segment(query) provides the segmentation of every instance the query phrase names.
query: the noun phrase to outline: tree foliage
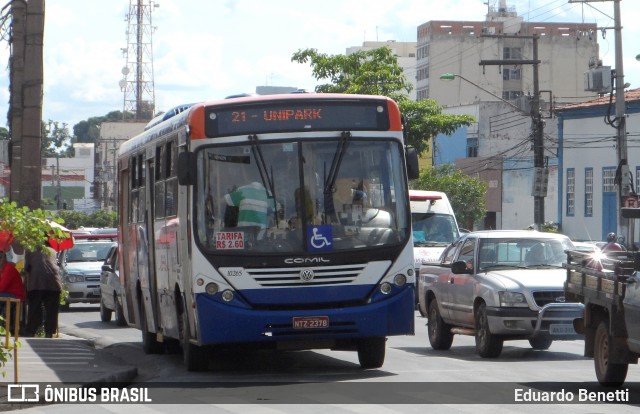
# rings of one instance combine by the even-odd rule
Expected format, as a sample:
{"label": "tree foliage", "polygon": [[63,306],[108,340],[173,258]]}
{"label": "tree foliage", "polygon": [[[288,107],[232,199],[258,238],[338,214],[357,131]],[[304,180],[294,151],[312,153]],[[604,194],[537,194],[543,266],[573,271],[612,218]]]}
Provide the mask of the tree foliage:
{"label": "tree foliage", "polygon": [[467,126],[476,121],[474,117],[466,115],[450,115],[442,114],[442,108],[433,100],[410,101],[406,95],[414,88],[406,79],[396,57],[390,48],[385,46],[377,49],[358,51],[349,55],[329,55],[320,53],[315,49],[298,50],[292,57],[292,61],[311,65],[313,76],[318,80],[325,80],[329,82],[316,86],[315,92],[379,95],[386,96],[398,102],[401,112],[405,118],[409,145],[414,146],[421,154],[427,149],[431,138],[439,133],[450,134],[463,125]]}
{"label": "tree foliage", "polygon": [[72,155],[73,149],[71,145],[71,139],[68,128],[66,123],[62,123],[50,120],[46,123],[42,122],[42,128],[41,151],[42,157],[50,157],[52,158],[57,156],[64,157],[68,157]]}
{"label": "tree foliage", "polygon": [[412,84],[407,81],[399,64],[391,49],[387,47],[383,47],[370,50],[361,50],[349,55],[329,55],[320,53],[315,49],[298,50],[292,57],[292,61],[300,63],[310,63],[313,75],[317,80],[327,80],[327,83],[316,86],[315,92],[378,95],[388,96],[396,100],[404,92],[409,93],[413,88]]}
{"label": "tree foliage", "polygon": [[401,99],[398,103],[402,114],[404,115],[406,122],[407,144],[415,147],[421,155],[428,147],[430,139],[438,134],[442,133],[448,135],[453,134],[460,126],[470,126],[475,120],[474,116],[464,115],[442,114],[442,108],[433,100],[428,100],[412,101],[408,99]]}
{"label": "tree foliage", "polygon": [[78,211],[66,210],[58,210],[58,217],[64,220],[65,226],[71,229],[76,229],[80,227],[96,227],[100,228],[105,227],[117,227],[117,213],[112,211],[99,210],[91,213],[87,213]]}
{"label": "tree foliage", "polygon": [[[104,122],[115,122],[123,120],[123,115],[121,111],[113,111],[104,116],[92,117],[78,123],[73,128],[73,134],[77,143],[95,143],[98,139],[100,135],[100,125]],[[132,119],[133,117],[131,113],[126,113],[124,119]]]}
{"label": "tree foliage", "polygon": [[34,251],[41,248],[46,240],[52,236],[61,239],[66,236],[58,227],[52,227],[51,222],[64,223],[62,219],[54,215],[50,212],[39,209],[30,210],[27,206],[19,207],[15,202],[11,202],[4,198],[0,200],[0,232],[11,232],[15,238],[15,242],[23,248],[27,250]]}
{"label": "tree foliage", "polygon": [[473,228],[474,223],[484,218],[486,214],[485,200],[485,196],[487,189],[487,184],[479,179],[466,175],[450,164],[430,168],[422,169],[420,173],[419,178],[410,182],[410,187],[413,189],[439,191],[446,193],[452,206],[458,222],[462,227]]}

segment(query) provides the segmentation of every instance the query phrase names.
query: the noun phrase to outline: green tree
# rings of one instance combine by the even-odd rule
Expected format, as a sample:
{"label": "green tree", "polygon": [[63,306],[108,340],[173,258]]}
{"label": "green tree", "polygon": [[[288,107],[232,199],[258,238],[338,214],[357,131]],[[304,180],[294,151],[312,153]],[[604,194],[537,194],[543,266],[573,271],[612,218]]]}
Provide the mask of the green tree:
{"label": "green tree", "polygon": [[80,227],[117,227],[117,212],[100,210],[91,213],[69,210],[61,210],[56,214],[65,222],[65,226],[71,229],[76,229]]}
{"label": "green tree", "polygon": [[10,134],[8,129],[3,127],[0,127],[0,140],[7,140],[10,138]]}
{"label": "green tree", "polygon": [[67,157],[73,155],[69,152],[72,150],[71,141],[68,128],[66,123],[62,123],[55,121],[49,120],[48,123],[42,123],[42,128],[41,151],[42,157],[48,157],[52,158],[57,157]]}
{"label": "green tree", "polygon": [[317,80],[328,80],[328,83],[316,86],[315,92],[379,95],[387,96],[397,100],[403,93],[410,93],[413,87],[406,79],[396,57],[390,48],[386,46],[370,50],[361,50],[349,55],[329,55],[320,53],[315,49],[298,50],[292,57],[292,61],[300,63],[310,63],[313,75]]}
{"label": "green tree", "polygon": [[398,103],[401,112],[404,116],[406,121],[406,126],[407,144],[416,148],[419,154],[423,154],[429,146],[430,139],[440,133],[448,135],[453,134],[460,126],[470,126],[475,120],[474,116],[465,115],[443,114],[442,109],[434,100],[428,100],[412,101],[408,99],[401,99]]}
{"label": "green tree", "polygon": [[[95,143],[98,139],[100,135],[100,125],[104,122],[115,122],[123,120],[123,115],[121,111],[112,111],[104,116],[91,117],[76,124],[73,128],[73,134],[77,143]],[[129,119],[133,119],[133,115],[127,112],[124,117],[125,120]]]}
{"label": "green tree", "polygon": [[442,114],[442,108],[433,100],[410,101],[406,94],[412,90],[412,86],[406,79],[396,57],[387,46],[365,51],[358,51],[350,55],[329,55],[320,53],[315,49],[298,50],[292,57],[292,61],[305,64],[309,62],[314,77],[318,80],[325,80],[329,82],[316,86],[315,92],[380,95],[389,97],[397,101],[405,120],[407,131],[407,144],[414,146],[421,154],[427,149],[431,138],[439,133],[450,134],[461,126],[467,126],[476,121],[474,117],[466,115],[454,115]]}
{"label": "green tree", "polygon": [[446,164],[431,168],[422,169],[419,178],[410,182],[410,187],[413,189],[439,191],[446,193],[454,211],[458,222],[462,227],[473,228],[473,224],[484,218],[486,214],[485,199],[487,184],[479,179],[466,175],[450,164]]}

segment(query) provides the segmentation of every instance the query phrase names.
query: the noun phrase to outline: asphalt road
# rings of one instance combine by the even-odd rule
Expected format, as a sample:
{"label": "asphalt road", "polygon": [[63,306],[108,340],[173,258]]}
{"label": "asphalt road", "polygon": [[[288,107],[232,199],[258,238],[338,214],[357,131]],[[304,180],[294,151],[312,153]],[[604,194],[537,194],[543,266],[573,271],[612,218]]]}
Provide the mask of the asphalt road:
{"label": "asphalt road", "polygon": [[[616,404],[567,404],[563,405],[515,404],[520,401],[527,402],[527,393],[518,401],[503,406],[502,401],[515,399],[513,386],[540,391],[542,396],[560,396],[562,392],[603,390],[595,382],[593,361],[582,356],[583,341],[557,341],[546,351],[533,351],[527,341],[506,341],[502,355],[496,359],[482,359],[476,355],[473,337],[456,336],[451,351],[433,351],[428,344],[425,319],[416,314],[416,335],[389,338],[385,365],[379,370],[360,370],[356,353],[326,350],[287,352],[246,352],[235,350],[219,352],[213,355],[213,361],[206,372],[198,373],[185,371],[179,354],[145,355],[142,350],[139,330],[100,321],[98,307],[75,305],[59,316],[63,332],[93,340],[98,347],[138,367],[139,375],[135,386],[163,387],[168,399],[211,402],[199,393],[197,384],[217,384],[216,392],[210,393],[216,401],[233,403],[232,409],[224,412],[235,412],[236,403],[250,401],[255,395],[262,408],[274,409],[273,401],[298,402],[290,393],[297,393],[303,401],[336,407],[347,403],[347,412],[358,411],[353,404],[372,404],[376,407],[394,407],[401,402],[412,402],[398,406],[392,412],[420,412],[414,408],[423,402],[436,401],[439,405],[429,404],[433,412],[442,412],[443,407],[451,408],[448,412],[498,412],[537,413],[544,409],[554,413],[558,407],[564,413],[612,413],[639,412],[640,406],[630,403]],[[630,366],[626,386],[631,400],[640,398],[640,366]],[[296,404],[284,404],[285,409],[277,412],[300,412],[293,409]],[[317,384],[312,390],[301,388],[301,384]],[[220,384],[225,384],[225,394],[220,394]],[[276,384],[279,388],[271,387],[265,395],[264,388]],[[256,408],[255,404],[249,404],[247,413]],[[153,404],[154,409],[165,406]]]}

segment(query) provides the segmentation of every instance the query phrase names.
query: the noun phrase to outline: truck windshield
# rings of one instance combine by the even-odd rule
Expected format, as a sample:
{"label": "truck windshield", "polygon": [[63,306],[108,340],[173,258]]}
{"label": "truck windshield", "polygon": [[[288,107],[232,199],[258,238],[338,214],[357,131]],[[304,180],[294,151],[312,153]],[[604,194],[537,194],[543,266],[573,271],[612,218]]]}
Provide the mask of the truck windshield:
{"label": "truck windshield", "polygon": [[401,147],[395,141],[358,139],[350,141],[346,146],[344,138],[337,140],[282,142],[259,141],[259,152],[255,149],[256,141],[243,145],[205,147],[197,151],[198,178],[195,188],[196,236],[202,248],[211,253],[232,254],[326,252],[394,245],[403,242],[410,234],[410,220],[407,214],[405,177],[403,173]]}

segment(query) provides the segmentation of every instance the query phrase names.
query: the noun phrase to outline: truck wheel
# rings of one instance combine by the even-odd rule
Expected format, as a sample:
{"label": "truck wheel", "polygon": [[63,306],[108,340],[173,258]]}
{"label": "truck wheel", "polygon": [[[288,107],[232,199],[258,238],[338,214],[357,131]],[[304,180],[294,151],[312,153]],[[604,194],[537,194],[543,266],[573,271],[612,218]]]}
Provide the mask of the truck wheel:
{"label": "truck wheel", "polygon": [[480,357],[485,358],[495,358],[500,355],[503,347],[503,340],[490,332],[486,310],[486,304],[482,303],[478,308],[475,315],[475,335],[476,349]]}
{"label": "truck wheel", "polygon": [[140,310],[140,315],[141,321],[142,341],[143,351],[147,354],[158,354],[163,352],[164,348],[161,343],[157,341],[155,333],[149,332],[147,323],[144,303],[141,301],[143,300],[141,297]]}
{"label": "truck wheel", "polygon": [[101,297],[100,302],[100,317],[102,322],[107,322],[111,321],[112,315],[112,311],[105,306]]}
{"label": "truck wheel", "polygon": [[369,338],[358,341],[357,349],[358,359],[362,369],[371,369],[380,368],[384,363],[386,348],[386,337],[378,337],[374,338]]}
{"label": "truck wheel", "polygon": [[444,322],[439,311],[437,300],[434,298],[429,305],[428,320],[428,336],[431,347],[435,350],[447,350],[451,347],[453,339],[453,335],[451,332],[451,326]]}
{"label": "truck wheel", "polygon": [[186,369],[192,372],[200,372],[208,370],[208,364],[209,360],[208,355],[205,349],[197,345],[191,343],[190,340],[188,319],[186,310],[183,310],[180,316],[180,327],[179,325],[180,335],[182,342],[183,362]]}
{"label": "truck wheel", "polygon": [[551,345],[553,341],[553,339],[548,335],[539,335],[537,336],[529,339],[529,342],[532,348],[536,350],[548,350]]}
{"label": "truck wheel", "polygon": [[610,362],[612,340],[609,334],[609,325],[606,319],[599,322],[594,339],[594,363],[597,379],[600,384],[605,386],[618,387],[622,385],[625,381],[628,369],[628,364],[614,364]]}

